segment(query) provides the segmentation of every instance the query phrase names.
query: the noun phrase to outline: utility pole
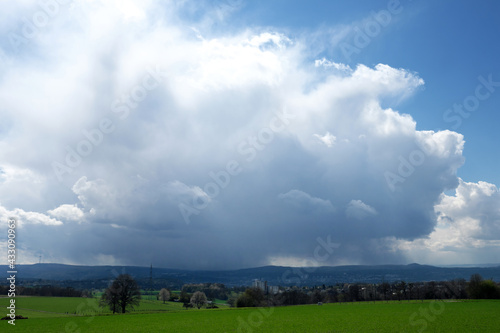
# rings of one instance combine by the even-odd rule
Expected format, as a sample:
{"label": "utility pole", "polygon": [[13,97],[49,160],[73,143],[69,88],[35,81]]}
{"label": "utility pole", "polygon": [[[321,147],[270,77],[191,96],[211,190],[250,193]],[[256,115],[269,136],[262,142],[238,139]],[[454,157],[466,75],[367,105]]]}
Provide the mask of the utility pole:
{"label": "utility pole", "polygon": [[[151,262],[150,271],[150,276],[149,283],[150,294],[153,295],[153,288],[152,273],[152,264]],[[152,299],[153,299],[152,295],[151,298]]]}

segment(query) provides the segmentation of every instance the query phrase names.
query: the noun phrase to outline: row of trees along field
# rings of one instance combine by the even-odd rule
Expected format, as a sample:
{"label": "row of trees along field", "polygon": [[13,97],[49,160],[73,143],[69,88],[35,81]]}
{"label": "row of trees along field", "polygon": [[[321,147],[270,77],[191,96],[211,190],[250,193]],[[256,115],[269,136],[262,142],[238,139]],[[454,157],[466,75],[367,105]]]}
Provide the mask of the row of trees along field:
{"label": "row of trees along field", "polygon": [[287,288],[279,293],[274,295],[266,294],[259,288],[249,288],[242,294],[227,302],[237,307],[272,306],[309,304],[343,302],[372,301],[385,301],[394,300],[401,301],[408,300],[441,299],[500,299],[500,285],[491,280],[484,280],[480,275],[476,274],[471,276],[469,283],[464,279],[457,279],[453,281],[408,283],[401,281],[396,283],[364,284],[339,284],[335,286],[296,287]]}
{"label": "row of trees along field", "polygon": [[[480,275],[476,274],[471,276],[469,283],[464,279],[457,279],[453,281],[408,283],[401,281],[396,283],[364,284],[338,284],[334,286],[297,287],[283,288],[276,294],[267,294],[259,288],[247,288],[243,293],[242,288],[227,288],[223,285],[214,283],[196,284],[186,284],[178,294],[171,292],[165,288],[161,289],[157,296],[160,301],[175,301],[182,302],[185,308],[194,307],[199,309],[204,306],[215,307],[215,299],[227,299],[228,305],[240,307],[275,306],[340,302],[406,300],[443,299],[457,299],[476,298],[487,299],[500,298],[500,285],[490,280],[484,280]],[[139,303],[140,295],[138,284],[128,275],[124,274],[119,276],[103,294],[101,298],[101,306],[108,306],[114,312],[125,312],[128,307],[132,308]]]}
{"label": "row of trees along field", "polygon": [[[186,284],[179,293],[170,292],[167,288],[162,288],[156,298],[162,302],[171,301],[182,302],[185,308],[195,307],[199,309],[204,306],[208,308],[215,308],[215,299],[226,300],[230,306],[241,307],[274,306],[322,303],[393,300],[403,301],[431,299],[500,299],[500,285],[491,280],[485,280],[478,274],[473,274],[468,282],[464,279],[457,279],[452,281],[407,283],[403,281],[392,283],[383,282],[379,284],[337,284],[333,286],[295,287],[281,287],[277,294],[269,294],[258,288],[235,287],[227,288],[221,283]],[[123,313],[139,305],[141,297],[140,288],[137,282],[128,274],[121,274],[104,291],[100,300],[100,305],[108,308],[114,313],[119,312]],[[20,287],[17,295],[79,297],[93,297],[91,292],[53,286]],[[9,286],[1,285],[0,293],[7,294]]]}

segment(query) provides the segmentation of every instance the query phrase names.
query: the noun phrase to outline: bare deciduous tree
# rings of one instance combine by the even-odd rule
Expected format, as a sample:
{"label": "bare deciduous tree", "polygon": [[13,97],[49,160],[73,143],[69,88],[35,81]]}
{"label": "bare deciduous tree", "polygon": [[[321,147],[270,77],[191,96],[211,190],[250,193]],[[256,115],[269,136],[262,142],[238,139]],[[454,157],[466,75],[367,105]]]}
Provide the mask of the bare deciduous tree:
{"label": "bare deciduous tree", "polygon": [[141,296],[139,288],[135,280],[129,274],[120,274],[104,292],[101,297],[100,306],[108,306],[113,313],[120,311],[121,313],[125,313],[128,307],[132,308],[139,304]]}

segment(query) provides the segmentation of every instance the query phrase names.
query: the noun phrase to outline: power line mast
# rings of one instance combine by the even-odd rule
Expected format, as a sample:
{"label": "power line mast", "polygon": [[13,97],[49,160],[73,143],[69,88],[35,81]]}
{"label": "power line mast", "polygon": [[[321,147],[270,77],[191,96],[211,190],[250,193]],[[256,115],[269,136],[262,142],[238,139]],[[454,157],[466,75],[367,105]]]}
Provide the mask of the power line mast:
{"label": "power line mast", "polygon": [[[150,271],[149,285],[150,295],[152,295],[153,295],[153,288],[152,271],[152,264],[151,262]],[[151,296],[151,300],[152,299],[154,298]]]}

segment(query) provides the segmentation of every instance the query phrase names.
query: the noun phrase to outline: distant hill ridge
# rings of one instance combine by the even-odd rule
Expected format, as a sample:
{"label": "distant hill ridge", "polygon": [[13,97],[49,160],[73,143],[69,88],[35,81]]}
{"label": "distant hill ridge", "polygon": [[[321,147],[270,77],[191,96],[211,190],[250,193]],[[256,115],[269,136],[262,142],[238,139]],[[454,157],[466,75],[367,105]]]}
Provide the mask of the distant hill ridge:
{"label": "distant hill ridge", "polygon": [[[187,283],[197,283],[212,282],[223,283],[229,286],[250,285],[254,279],[267,280],[269,285],[279,285],[283,286],[296,285],[330,285],[338,283],[353,283],[357,282],[376,283],[383,281],[390,282],[403,280],[407,282],[436,281],[449,280],[462,278],[468,280],[472,274],[479,273],[485,278],[500,282],[500,265],[489,267],[440,267],[416,264],[407,265],[365,265],[329,266],[302,268],[295,267],[267,266],[234,270],[217,270],[213,271],[199,270],[189,270],[162,268],[153,267],[153,279],[175,279]],[[59,281],[81,281],[111,279],[122,273],[127,273],[139,279],[149,278],[150,267],[130,266],[87,266],[45,263],[47,264],[17,265],[17,278],[26,280],[37,279]],[[4,282],[7,276],[8,266],[0,265],[0,277]]]}

